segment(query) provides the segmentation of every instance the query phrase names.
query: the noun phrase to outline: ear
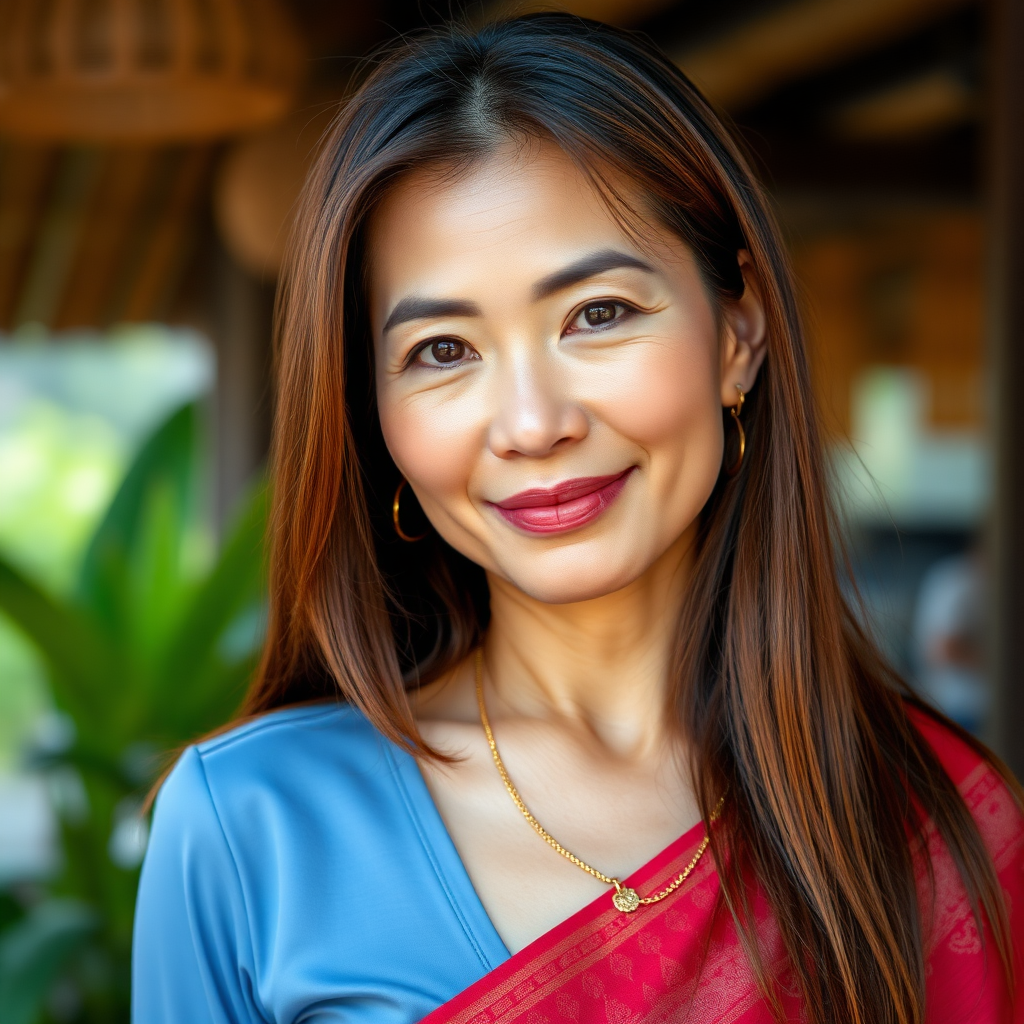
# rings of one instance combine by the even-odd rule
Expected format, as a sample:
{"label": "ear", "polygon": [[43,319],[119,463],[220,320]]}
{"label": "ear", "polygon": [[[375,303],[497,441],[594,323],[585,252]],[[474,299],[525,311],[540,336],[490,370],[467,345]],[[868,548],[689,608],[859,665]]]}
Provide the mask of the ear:
{"label": "ear", "polygon": [[737,386],[747,393],[753,388],[758,372],[766,354],[766,320],[760,292],[760,284],[748,250],[739,250],[738,261],[744,283],[744,292],[740,298],[729,303],[724,310],[721,352],[721,400],[723,406],[735,406],[737,399]]}

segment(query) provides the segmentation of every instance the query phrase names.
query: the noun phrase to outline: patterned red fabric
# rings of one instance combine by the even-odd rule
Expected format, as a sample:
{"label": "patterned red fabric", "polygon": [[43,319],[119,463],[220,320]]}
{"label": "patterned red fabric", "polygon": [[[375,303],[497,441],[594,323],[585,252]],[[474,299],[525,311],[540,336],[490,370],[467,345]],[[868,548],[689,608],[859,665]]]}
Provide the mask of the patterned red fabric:
{"label": "patterned red fabric", "polygon": [[[720,888],[711,853],[704,856],[685,885],[667,899],[626,915],[615,910],[607,893],[561,924],[424,1019],[423,1024],[678,1024],[771,1024],[774,1018],[758,989],[729,913],[714,913]],[[925,834],[934,873],[934,896],[922,858],[919,882],[927,939],[926,1024],[1024,1024],[1024,822],[1008,790],[992,769],[958,738],[923,714],[911,710],[913,721],[935,750],[968,805],[993,858],[1009,909],[1020,983],[1012,1006],[992,936],[979,936],[955,863],[932,827]],[[805,1020],[802,1004],[792,986],[780,940],[762,896],[755,896],[759,941],[777,982],[786,1020]],[[704,832],[699,824],[625,881],[643,895],[663,886],[688,863]]]}

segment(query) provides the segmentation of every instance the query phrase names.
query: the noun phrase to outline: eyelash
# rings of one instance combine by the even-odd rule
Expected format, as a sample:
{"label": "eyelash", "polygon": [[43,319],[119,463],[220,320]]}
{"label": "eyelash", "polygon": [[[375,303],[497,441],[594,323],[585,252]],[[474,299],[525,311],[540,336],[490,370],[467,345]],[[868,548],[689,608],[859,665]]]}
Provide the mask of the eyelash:
{"label": "eyelash", "polygon": [[421,354],[436,343],[450,340],[465,347],[468,353],[473,352],[472,346],[458,338],[445,336],[431,337],[415,346],[406,359],[403,369],[418,365],[434,370],[448,370],[455,369],[461,366],[467,361],[466,357],[446,365],[439,363],[432,364],[421,362],[419,358]]}
{"label": "eyelash", "polygon": [[[569,321],[569,325],[563,333],[601,332],[622,323],[628,317],[637,312],[636,308],[621,300],[590,300],[576,308]],[[403,368],[407,368],[417,363],[434,370],[451,370],[462,366],[466,358],[447,364],[428,364],[419,362],[419,355],[438,342],[450,340],[462,345],[472,353],[472,347],[460,339],[441,336],[427,339],[419,344],[410,352]],[[583,328],[572,326],[588,309],[601,306],[611,306],[622,311],[605,324]]]}
{"label": "eyelash", "polygon": [[[587,300],[588,301],[578,306],[572,315],[565,333],[594,332],[600,332],[611,328],[620,324],[626,319],[637,312],[636,308],[622,300],[610,299]],[[588,309],[603,306],[610,306],[622,311],[608,322],[597,326],[591,325],[580,328],[572,327],[575,323],[584,313]]]}

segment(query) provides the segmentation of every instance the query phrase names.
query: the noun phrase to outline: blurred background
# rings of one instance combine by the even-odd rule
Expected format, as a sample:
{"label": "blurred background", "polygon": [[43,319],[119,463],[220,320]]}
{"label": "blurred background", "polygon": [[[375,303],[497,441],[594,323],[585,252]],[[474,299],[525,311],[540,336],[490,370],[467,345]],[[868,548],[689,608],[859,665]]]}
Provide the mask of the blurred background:
{"label": "blurred background", "polygon": [[[147,831],[141,802],[165,751],[226,720],[237,703],[259,647],[263,607],[260,549],[264,510],[260,478],[270,427],[269,353],[273,292],[293,206],[320,134],[361,75],[361,58],[406,32],[456,16],[480,21],[522,6],[367,0],[0,0],[0,1022],[127,1021],[131,912]],[[1024,3],[997,0],[566,0],[561,9],[647,31],[735,122],[775,200],[800,285],[838,506],[866,621],[898,667],[921,692],[1024,769],[1024,699],[1017,666],[1023,662],[1024,486],[1014,459],[1017,441],[1013,388],[1024,370],[1024,189]]]}

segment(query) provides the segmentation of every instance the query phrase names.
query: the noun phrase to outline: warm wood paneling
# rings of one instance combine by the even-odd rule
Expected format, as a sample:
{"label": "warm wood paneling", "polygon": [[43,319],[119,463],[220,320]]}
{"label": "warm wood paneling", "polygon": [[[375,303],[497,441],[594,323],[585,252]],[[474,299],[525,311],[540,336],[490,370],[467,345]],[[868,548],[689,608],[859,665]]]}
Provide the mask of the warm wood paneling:
{"label": "warm wood paneling", "polygon": [[858,52],[868,51],[933,20],[949,10],[964,5],[968,0],[796,0],[772,7],[761,15],[756,15],[698,47],[678,53],[677,64],[695,81],[711,100],[729,109],[743,109],[780,85],[839,62]]}
{"label": "warm wood paneling", "polygon": [[191,148],[180,153],[169,178],[167,191],[158,208],[158,215],[151,221],[151,229],[144,241],[141,256],[123,307],[116,319],[127,321],[159,319],[172,299],[175,285],[179,278],[191,236],[196,212],[209,176],[211,150],[207,148]]}
{"label": "warm wood paneling", "polygon": [[104,327],[121,320],[155,320],[165,314],[175,295],[209,189],[213,151],[210,146],[174,147],[76,147],[53,150],[10,144],[0,151],[0,331],[38,321],[51,328]]}
{"label": "warm wood paneling", "polygon": [[0,329],[9,329],[20,294],[31,253],[35,243],[37,230],[51,182],[55,161],[55,153],[52,148],[37,146],[13,146],[5,143],[0,149]]}
{"label": "warm wood paneling", "polygon": [[55,322],[79,248],[90,232],[89,213],[105,160],[105,153],[91,147],[75,147],[61,151],[47,200],[35,234],[24,280],[13,317],[15,325],[32,322],[51,325]]}
{"label": "warm wood paneling", "polygon": [[147,194],[160,153],[152,148],[137,147],[114,150],[108,154],[103,176],[89,212],[90,228],[83,236],[63,300],[54,324],[56,328],[102,325],[108,322],[111,293],[134,234],[143,215]]}
{"label": "warm wood paneling", "polygon": [[850,388],[857,375],[868,366],[882,364],[913,367],[922,373],[929,386],[928,422],[935,428],[981,428],[984,421],[982,376],[984,361],[984,284],[983,227],[979,213],[951,211],[893,213],[871,224],[825,232],[797,243],[793,256],[805,303],[812,371],[827,426],[842,435],[850,429]]}

